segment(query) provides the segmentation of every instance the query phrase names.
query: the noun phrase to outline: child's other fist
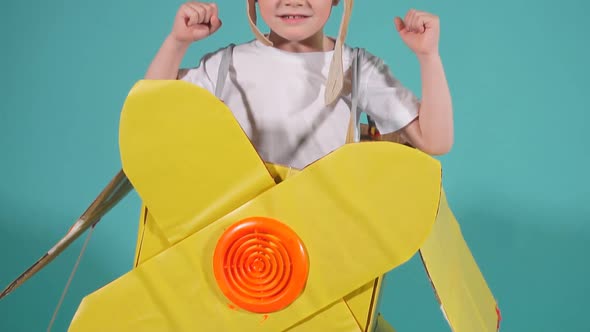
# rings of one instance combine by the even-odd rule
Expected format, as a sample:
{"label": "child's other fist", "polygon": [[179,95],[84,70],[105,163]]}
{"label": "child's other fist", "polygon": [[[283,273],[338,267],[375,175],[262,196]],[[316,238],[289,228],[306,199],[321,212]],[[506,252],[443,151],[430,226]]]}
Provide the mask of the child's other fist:
{"label": "child's other fist", "polygon": [[205,38],[216,32],[222,24],[219,18],[217,5],[213,3],[187,2],[180,7],[175,18],[171,35],[171,37],[179,43],[188,44]]}
{"label": "child's other fist", "polygon": [[420,56],[438,55],[438,49],[440,30],[440,25],[439,18],[435,15],[422,11],[412,9],[408,11],[404,19],[397,17],[394,19],[395,26],[405,44],[415,53]]}

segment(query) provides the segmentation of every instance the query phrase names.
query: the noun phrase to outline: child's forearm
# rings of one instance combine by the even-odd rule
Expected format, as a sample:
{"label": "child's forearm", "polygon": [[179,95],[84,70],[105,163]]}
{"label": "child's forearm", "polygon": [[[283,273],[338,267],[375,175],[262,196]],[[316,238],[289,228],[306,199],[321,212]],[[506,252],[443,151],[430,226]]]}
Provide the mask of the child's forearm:
{"label": "child's forearm", "polygon": [[163,80],[170,79],[168,80],[177,79],[178,71],[184,56],[190,44],[181,43],[168,36],[163,43],[146,72],[145,79],[159,79]]}
{"label": "child's forearm", "polygon": [[428,149],[430,154],[446,154],[451,148],[454,140],[453,113],[452,101],[442,62],[440,55],[418,56],[421,70],[422,88],[422,99],[419,114],[420,133],[422,145]]}

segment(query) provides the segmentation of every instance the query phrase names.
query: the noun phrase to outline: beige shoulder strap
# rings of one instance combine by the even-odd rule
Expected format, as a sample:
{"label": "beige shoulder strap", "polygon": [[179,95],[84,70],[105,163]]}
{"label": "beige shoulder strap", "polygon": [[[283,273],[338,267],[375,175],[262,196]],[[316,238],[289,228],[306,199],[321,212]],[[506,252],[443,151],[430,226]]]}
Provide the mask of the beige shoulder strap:
{"label": "beige shoulder strap", "polygon": [[222,58],[219,67],[217,80],[215,88],[215,96],[219,99],[221,99],[221,95],[226,81],[230,77],[228,75],[230,64],[231,66],[234,44],[230,44],[227,48],[222,51]]}
{"label": "beige shoulder strap", "polygon": [[358,111],[359,88],[360,82],[360,64],[362,61],[364,54],[364,50],[360,48],[353,48],[353,58],[351,70],[352,77],[351,78],[351,83],[352,87],[351,92],[351,110],[350,117],[347,134],[346,143],[352,143],[360,141],[360,115]]}

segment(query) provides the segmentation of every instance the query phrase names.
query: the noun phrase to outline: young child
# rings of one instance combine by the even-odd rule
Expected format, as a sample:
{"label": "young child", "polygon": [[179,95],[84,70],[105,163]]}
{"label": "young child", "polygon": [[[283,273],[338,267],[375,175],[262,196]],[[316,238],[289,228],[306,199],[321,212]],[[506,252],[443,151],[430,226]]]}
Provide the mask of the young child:
{"label": "young child", "polygon": [[[333,8],[340,0],[247,0],[250,24],[257,39],[235,46],[224,89],[220,97],[231,110],[264,161],[300,169],[321,158],[345,143],[351,111],[350,71],[353,49],[343,43],[353,0],[344,0],[344,16],[338,38],[332,38],[324,35],[324,28]],[[422,83],[422,97],[420,101],[394,77],[381,59],[367,52],[360,64],[358,109],[373,118],[380,133],[385,134],[399,131],[411,145],[431,155],[445,154],[450,150],[453,140],[453,120],[451,99],[438,49],[439,35],[439,20],[435,15],[411,9],[403,19],[395,17],[394,25],[403,41],[416,55],[420,63]],[[176,15],[172,30],[155,57],[146,74],[146,79],[181,79],[205,88],[214,93],[223,49],[205,55],[196,68],[180,69],[180,63],[190,45],[215,33],[222,25],[215,3],[188,2],[182,5]],[[266,36],[256,28],[256,1],[262,18],[271,30]],[[338,85],[338,60],[345,74],[339,79],[345,83]]]}

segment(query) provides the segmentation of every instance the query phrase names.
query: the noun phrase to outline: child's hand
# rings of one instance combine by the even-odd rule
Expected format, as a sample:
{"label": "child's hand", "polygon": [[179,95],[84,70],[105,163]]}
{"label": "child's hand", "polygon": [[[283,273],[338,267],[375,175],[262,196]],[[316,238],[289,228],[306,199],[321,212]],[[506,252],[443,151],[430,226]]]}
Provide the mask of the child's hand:
{"label": "child's hand", "polygon": [[438,50],[440,27],[439,18],[432,14],[411,9],[406,15],[404,20],[398,17],[396,17],[394,21],[396,28],[405,44],[415,53],[419,56],[425,56],[438,55]]}
{"label": "child's hand", "polygon": [[206,38],[218,30],[222,24],[218,16],[218,10],[217,5],[213,3],[187,2],[180,7],[175,18],[171,35],[173,39],[180,43],[187,44]]}

